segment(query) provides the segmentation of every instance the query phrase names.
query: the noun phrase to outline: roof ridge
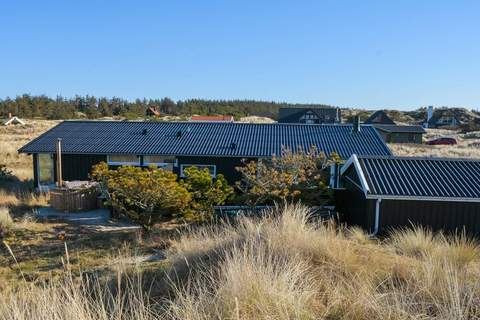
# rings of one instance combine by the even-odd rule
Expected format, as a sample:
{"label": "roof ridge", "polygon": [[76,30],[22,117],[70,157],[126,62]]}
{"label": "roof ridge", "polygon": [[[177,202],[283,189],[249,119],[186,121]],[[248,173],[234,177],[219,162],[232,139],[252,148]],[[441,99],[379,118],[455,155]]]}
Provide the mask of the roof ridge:
{"label": "roof ridge", "polygon": [[[72,119],[68,120],[64,120],[58,124],[67,123],[120,123],[139,124],[137,123],[146,124],[187,124],[200,125],[205,124],[228,125],[246,125],[269,126],[303,126],[307,127],[316,126],[332,127],[343,126],[352,126],[352,123],[328,123],[316,124],[294,123],[260,123],[238,122],[213,122],[204,121],[206,122],[184,121],[138,121],[108,120],[79,120]],[[366,124],[362,123],[360,127],[370,127],[375,126],[372,124]]]}

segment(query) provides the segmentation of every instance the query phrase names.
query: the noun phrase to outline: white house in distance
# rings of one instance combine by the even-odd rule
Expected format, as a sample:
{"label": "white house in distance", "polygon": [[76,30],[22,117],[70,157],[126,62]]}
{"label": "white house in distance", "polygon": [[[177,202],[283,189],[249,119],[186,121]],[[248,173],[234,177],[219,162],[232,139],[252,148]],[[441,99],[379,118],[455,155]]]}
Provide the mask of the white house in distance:
{"label": "white house in distance", "polygon": [[12,116],[12,115],[13,114],[9,113],[7,118],[5,120],[4,118],[3,124],[4,126],[15,125],[25,125],[25,121],[22,120],[16,116]]}

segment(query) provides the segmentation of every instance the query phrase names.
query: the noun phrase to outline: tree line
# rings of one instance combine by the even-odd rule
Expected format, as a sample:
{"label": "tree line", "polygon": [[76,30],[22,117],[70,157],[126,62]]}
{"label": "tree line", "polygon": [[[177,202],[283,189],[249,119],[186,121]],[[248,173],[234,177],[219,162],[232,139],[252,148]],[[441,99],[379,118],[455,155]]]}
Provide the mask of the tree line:
{"label": "tree line", "polygon": [[72,98],[67,98],[60,96],[53,98],[43,95],[34,95],[24,94],[13,98],[7,97],[0,100],[0,114],[4,117],[10,114],[25,118],[64,119],[86,118],[93,119],[104,117],[113,117],[118,116],[128,118],[145,117],[149,107],[153,107],[163,115],[186,116],[195,114],[204,115],[220,114],[238,117],[253,115],[269,117],[276,119],[280,107],[323,107],[327,105],[319,104],[296,104],[249,100],[217,100],[193,99],[174,101],[168,97],[161,99],[136,99],[132,101],[115,97],[111,98],[90,96],[76,96]]}

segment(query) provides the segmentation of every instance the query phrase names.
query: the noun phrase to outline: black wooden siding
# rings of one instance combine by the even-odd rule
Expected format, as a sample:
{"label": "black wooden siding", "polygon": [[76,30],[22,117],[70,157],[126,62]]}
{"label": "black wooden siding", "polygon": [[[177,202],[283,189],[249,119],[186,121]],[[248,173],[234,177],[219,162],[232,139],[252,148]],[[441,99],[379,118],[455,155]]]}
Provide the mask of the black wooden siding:
{"label": "black wooden siding", "polygon": [[480,235],[480,203],[470,202],[427,201],[403,200],[382,200],[380,210],[380,230],[387,231],[390,229],[417,224],[426,225],[433,230],[444,230],[450,232],[461,231],[465,228],[466,231],[471,234]]}
{"label": "black wooden siding", "polygon": [[350,226],[358,226],[370,232],[373,232],[374,221],[375,217],[375,202],[371,200],[366,199],[361,192],[357,192],[353,190],[346,189],[344,190],[335,190],[334,194],[335,198],[336,207],[340,215],[340,221]]}
{"label": "black wooden siding", "polygon": [[[173,172],[180,176],[180,169],[182,164],[214,165],[216,166],[216,174],[223,174],[229,183],[233,183],[241,178],[241,176],[235,168],[243,165],[243,158],[231,157],[218,158],[216,157],[177,157],[178,161],[178,167],[174,167]],[[252,158],[247,161],[253,160]]]}
{"label": "black wooden siding", "polygon": [[[380,204],[379,234],[384,234],[396,228],[411,227],[414,225],[420,225],[425,226],[435,231],[442,230],[448,232],[463,231],[463,228],[469,234],[478,236],[480,233],[480,203],[471,202],[467,202],[412,200],[387,200],[383,199]],[[375,223],[375,215],[376,199],[366,199],[363,193],[357,189],[335,190],[335,198],[338,211],[339,210],[341,222],[345,223],[350,226],[353,225],[359,226],[369,232],[373,232]]]}
{"label": "black wooden siding", "polygon": [[422,134],[420,133],[398,132],[384,132],[379,130],[378,132],[385,142],[390,143],[412,143],[421,144],[422,142]]}
{"label": "black wooden siding", "polygon": [[[88,180],[93,166],[101,162],[106,162],[108,158],[104,155],[75,154],[62,154],[62,170],[63,180],[67,181],[80,180]],[[55,180],[57,179],[56,164],[56,154],[54,154],[54,174]]]}
{"label": "black wooden siding", "polygon": [[33,154],[32,156],[33,166],[33,179],[34,187],[36,188],[38,185],[39,180],[38,173],[38,156],[37,154]]}

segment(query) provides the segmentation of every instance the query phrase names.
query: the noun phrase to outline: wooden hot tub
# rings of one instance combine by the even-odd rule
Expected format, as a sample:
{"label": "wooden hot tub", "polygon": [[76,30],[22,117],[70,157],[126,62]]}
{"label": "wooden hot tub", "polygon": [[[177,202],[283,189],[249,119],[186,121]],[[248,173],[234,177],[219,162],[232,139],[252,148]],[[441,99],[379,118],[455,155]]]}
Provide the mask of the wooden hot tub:
{"label": "wooden hot tub", "polygon": [[73,182],[65,182],[63,187],[54,189],[50,191],[50,201],[51,207],[59,211],[66,212],[73,212],[93,210],[97,208],[97,199],[99,192],[95,183],[87,182],[79,182],[75,181]]}

